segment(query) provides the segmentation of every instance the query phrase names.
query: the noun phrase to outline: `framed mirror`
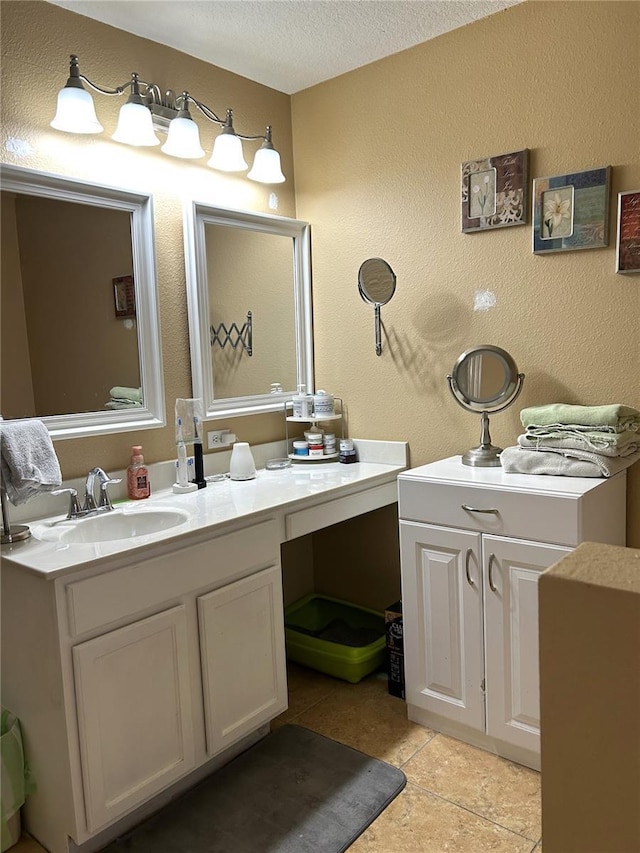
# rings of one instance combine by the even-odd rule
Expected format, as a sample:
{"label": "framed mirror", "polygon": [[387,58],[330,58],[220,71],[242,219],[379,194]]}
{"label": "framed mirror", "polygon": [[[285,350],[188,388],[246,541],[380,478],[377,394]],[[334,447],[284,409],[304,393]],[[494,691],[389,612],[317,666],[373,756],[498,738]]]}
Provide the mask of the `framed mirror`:
{"label": "framed mirror", "polygon": [[184,231],[193,395],[205,399],[205,418],[218,418],[281,410],[283,401],[291,397],[299,384],[304,383],[309,391],[313,391],[313,354],[309,225],[305,222],[272,215],[218,208],[199,202],[191,202],[184,207]]}
{"label": "framed mirror", "polygon": [[2,269],[2,384],[0,412],[5,419],[37,417],[43,421],[54,439],[80,437],[164,426],[164,396],[156,280],[151,196],[3,164],[0,168],[2,207],[1,265]]}
{"label": "framed mirror", "polygon": [[481,414],[481,432],[480,445],[467,451],[462,457],[462,463],[469,466],[484,467],[501,466],[499,455],[503,449],[492,445],[489,429],[489,414],[504,410],[514,402],[522,389],[525,375],[518,372],[515,361],[507,351],[492,345],[480,345],[463,352],[457,360],[451,373],[447,377],[452,395],[464,409]]}

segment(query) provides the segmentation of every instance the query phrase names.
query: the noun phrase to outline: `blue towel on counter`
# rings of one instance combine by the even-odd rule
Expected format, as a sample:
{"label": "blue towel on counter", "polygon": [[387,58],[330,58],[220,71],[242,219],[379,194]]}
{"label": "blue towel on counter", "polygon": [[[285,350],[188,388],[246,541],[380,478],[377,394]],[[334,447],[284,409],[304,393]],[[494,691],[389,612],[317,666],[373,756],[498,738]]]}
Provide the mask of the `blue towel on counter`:
{"label": "blue towel on counter", "polygon": [[17,507],[40,493],[50,491],[60,486],[62,482],[61,469],[48,431],[43,422],[37,419],[0,421],[2,482],[10,501]]}

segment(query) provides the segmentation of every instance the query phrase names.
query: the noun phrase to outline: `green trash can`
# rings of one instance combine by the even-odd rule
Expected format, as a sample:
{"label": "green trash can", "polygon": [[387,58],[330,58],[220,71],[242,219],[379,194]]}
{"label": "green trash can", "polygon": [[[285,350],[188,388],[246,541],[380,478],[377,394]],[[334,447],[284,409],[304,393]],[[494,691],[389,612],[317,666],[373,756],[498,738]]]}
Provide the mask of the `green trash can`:
{"label": "green trash can", "polygon": [[20,809],[25,801],[25,797],[36,789],[25,758],[19,719],[7,709],[2,708],[0,715],[0,751],[1,773],[0,787],[1,849],[2,853],[15,844],[20,839]]}

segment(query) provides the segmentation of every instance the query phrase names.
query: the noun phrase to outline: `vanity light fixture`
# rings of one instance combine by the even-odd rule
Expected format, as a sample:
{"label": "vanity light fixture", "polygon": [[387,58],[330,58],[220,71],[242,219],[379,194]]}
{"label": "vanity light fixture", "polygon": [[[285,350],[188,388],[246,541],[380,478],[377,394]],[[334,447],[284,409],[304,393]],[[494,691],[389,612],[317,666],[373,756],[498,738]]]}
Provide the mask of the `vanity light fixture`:
{"label": "vanity light fixture", "polygon": [[271,125],[263,135],[250,136],[237,133],[234,128],[232,110],[228,108],[224,121],[214,111],[185,91],[177,97],[172,90],[167,90],[163,97],[157,84],[142,81],[137,73],[132,73],[130,81],[113,89],[98,86],[81,73],[77,55],[70,55],[70,74],[65,86],[58,94],[57,111],[51,125],[55,129],[70,133],[97,134],[104,130],[96,115],[92,96],[84,87],[83,82],[100,94],[120,96],[129,91],[126,103],[121,107],[116,130],[112,137],[116,141],[133,146],[152,147],[160,144],[156,131],[167,133],[167,138],[160,150],[167,155],[185,159],[197,159],[206,155],[200,143],[198,126],[189,112],[189,104],[193,105],[210,121],[223,129],[215,140],[212,153],[207,165],[215,169],[228,172],[246,171],[248,165],[244,158],[242,141],[262,141],[262,145],[256,152],[251,170],[246,174],[249,179],[268,184],[285,182],[285,177],[281,171],[280,156],[273,146]]}

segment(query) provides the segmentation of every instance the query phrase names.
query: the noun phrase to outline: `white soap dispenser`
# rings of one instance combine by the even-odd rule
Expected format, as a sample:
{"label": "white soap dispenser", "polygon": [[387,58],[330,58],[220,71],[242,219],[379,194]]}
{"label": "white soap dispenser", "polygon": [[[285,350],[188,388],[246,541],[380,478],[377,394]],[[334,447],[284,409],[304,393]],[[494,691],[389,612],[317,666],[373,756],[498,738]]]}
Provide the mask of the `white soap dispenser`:
{"label": "white soap dispenser", "polygon": [[306,384],[302,383],[298,385],[297,395],[296,393],[293,397],[293,416],[302,419],[309,418],[312,416],[313,408],[313,396],[306,393]]}

